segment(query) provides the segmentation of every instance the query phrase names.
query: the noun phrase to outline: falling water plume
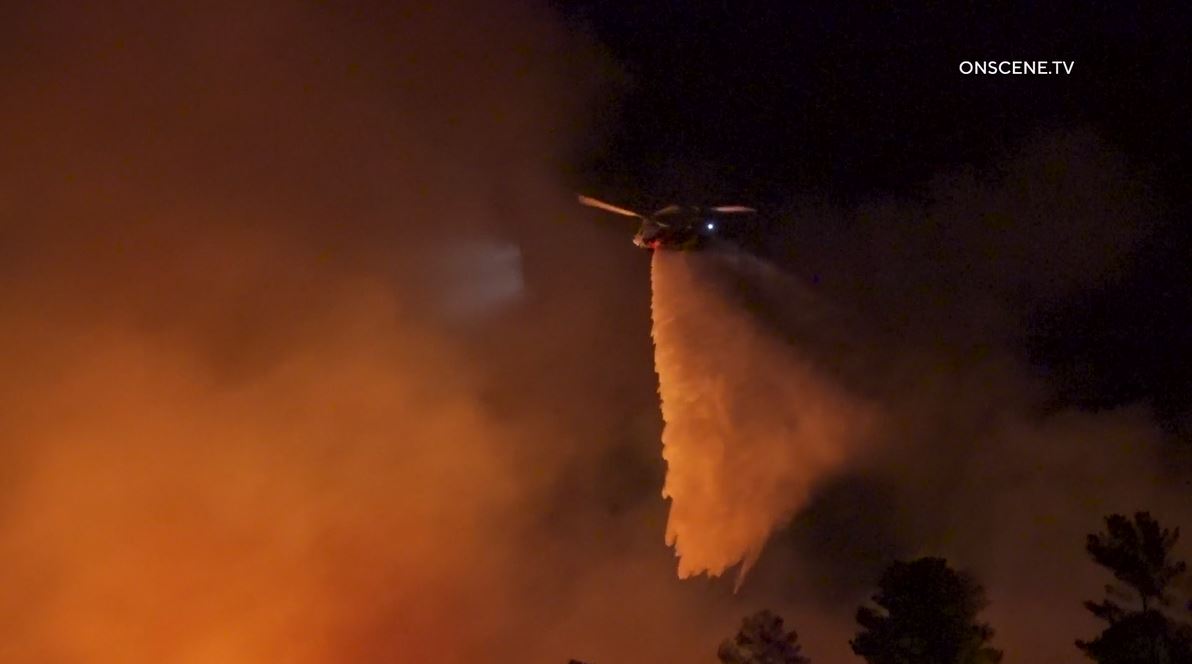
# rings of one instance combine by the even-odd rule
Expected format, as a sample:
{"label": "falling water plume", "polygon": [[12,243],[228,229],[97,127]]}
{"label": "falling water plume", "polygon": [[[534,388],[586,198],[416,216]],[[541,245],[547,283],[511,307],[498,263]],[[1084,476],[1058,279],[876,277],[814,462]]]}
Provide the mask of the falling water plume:
{"label": "falling water plume", "polygon": [[[737,587],[760,554],[767,539],[803,506],[818,483],[845,465],[868,420],[867,409],[783,333],[753,314],[734,290],[725,286],[730,277],[755,281],[777,278],[763,263],[742,254],[711,252],[695,253],[655,252],[652,265],[652,299],[653,335],[663,421],[663,455],[668,467],[662,495],[671,501],[665,541],[675,549],[681,579],[704,573],[714,577],[740,563]],[[814,297],[805,292],[787,305],[806,309],[801,319],[813,325]]]}

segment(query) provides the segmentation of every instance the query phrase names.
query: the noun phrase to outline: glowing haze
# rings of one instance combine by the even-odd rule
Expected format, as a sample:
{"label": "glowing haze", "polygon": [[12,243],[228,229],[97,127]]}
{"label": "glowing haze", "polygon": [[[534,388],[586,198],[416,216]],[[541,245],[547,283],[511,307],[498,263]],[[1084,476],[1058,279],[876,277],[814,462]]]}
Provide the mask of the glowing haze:
{"label": "glowing haze", "polygon": [[[554,173],[584,87],[573,83],[555,28],[538,13],[515,5],[388,3],[366,14],[292,3],[115,4],[88,7],[52,3],[4,8],[0,65],[6,101],[0,115],[0,254],[0,452],[0,660],[18,662],[212,662],[473,661],[501,654],[526,614],[506,615],[494,607],[514,605],[513,534],[532,526],[538,511],[524,510],[581,436],[559,446],[555,421],[500,411],[488,398],[500,369],[472,360],[487,349],[463,344],[469,326],[481,326],[507,358],[558,352],[546,339],[521,340],[489,323],[535,297],[550,318],[551,294],[531,293],[517,241],[557,222],[570,202]],[[535,399],[537,368],[521,368],[526,399]]]}

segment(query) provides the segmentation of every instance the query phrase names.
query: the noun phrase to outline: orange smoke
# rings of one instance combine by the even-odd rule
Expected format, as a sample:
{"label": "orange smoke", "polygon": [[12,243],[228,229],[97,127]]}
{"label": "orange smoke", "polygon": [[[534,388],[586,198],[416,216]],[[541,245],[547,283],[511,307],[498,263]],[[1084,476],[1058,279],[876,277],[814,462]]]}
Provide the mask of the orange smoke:
{"label": "orange smoke", "polygon": [[[556,47],[552,24],[533,9],[465,2],[442,8],[404,3],[364,16],[330,7],[268,3],[143,6],[117,2],[95,7],[51,3],[6,11],[0,30],[9,67],[0,70],[7,94],[0,132],[0,341],[0,662],[453,662],[482,660],[508,628],[516,535],[529,517],[521,502],[550,475],[551,423],[502,413],[486,401],[496,370],[477,364],[440,318],[480,326],[495,307],[506,314],[523,288],[518,257],[503,247],[571,204],[551,170],[564,125],[552,113],[571,96],[554,71],[528,67]],[[477,249],[489,262],[468,258],[466,272],[451,255]]]}
{"label": "orange smoke", "polygon": [[[683,578],[704,573],[715,576],[742,562],[738,585],[759,555],[768,537],[805,504],[816,485],[847,462],[868,418],[864,407],[819,371],[798,349],[785,343],[744,308],[721,283],[726,258],[712,253],[655,252],[652,267],[653,297],[653,334],[663,420],[663,454],[668,466],[663,495],[672,500],[665,538],[679,558],[678,575]],[[751,278],[769,277],[765,269],[752,269]]]}
{"label": "orange smoke", "polygon": [[[394,303],[383,295],[344,291],[334,321],[285,359],[243,381],[221,380],[195,357],[124,326],[87,329],[87,337],[63,341],[58,332],[42,328],[35,349],[56,354],[55,367],[34,376],[33,392],[21,400],[12,438],[23,465],[20,480],[5,496],[9,510],[0,542],[5,561],[0,578],[8,593],[2,614],[19,613],[29,629],[5,629],[6,661],[183,662],[331,662],[352,636],[388,624],[390,654],[412,662],[433,659],[436,646],[424,636],[447,622],[447,611],[469,606],[468,593],[455,592],[467,552],[447,542],[500,540],[479,514],[510,510],[511,476],[500,450],[511,438],[488,420],[468,396],[468,384],[450,372],[451,356],[399,320]],[[6,348],[29,343],[28,338],[8,338]],[[453,487],[452,500],[441,500],[443,486]]]}

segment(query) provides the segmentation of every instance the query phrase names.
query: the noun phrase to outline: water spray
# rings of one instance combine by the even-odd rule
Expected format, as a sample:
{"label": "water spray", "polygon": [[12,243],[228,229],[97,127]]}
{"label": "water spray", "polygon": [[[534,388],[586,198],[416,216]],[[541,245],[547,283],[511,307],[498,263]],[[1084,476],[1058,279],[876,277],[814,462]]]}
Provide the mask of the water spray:
{"label": "water spray", "polygon": [[[652,255],[652,331],[663,421],[662,443],[667,472],[662,496],[671,500],[665,540],[676,552],[680,579],[703,574],[715,577],[738,564],[737,589],[759,557],[768,538],[806,504],[818,483],[844,466],[865,424],[864,407],[772,328],[751,313],[734,291],[726,286],[726,274],[751,280],[775,278],[777,272],[759,261],[739,253],[657,251]],[[793,306],[810,307],[812,301],[803,297]]]}

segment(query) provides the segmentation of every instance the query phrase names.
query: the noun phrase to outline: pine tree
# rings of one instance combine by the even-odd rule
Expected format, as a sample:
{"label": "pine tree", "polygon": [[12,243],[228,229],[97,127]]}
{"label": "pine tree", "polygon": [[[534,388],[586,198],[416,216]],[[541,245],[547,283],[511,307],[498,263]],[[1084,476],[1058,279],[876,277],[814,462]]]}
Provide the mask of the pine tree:
{"label": "pine tree", "polygon": [[1102,664],[1192,664],[1192,626],[1180,620],[1173,610],[1172,584],[1186,572],[1186,563],[1173,559],[1172,551],[1179,538],[1179,529],[1164,529],[1148,512],[1137,512],[1132,520],[1123,515],[1113,514],[1106,518],[1106,532],[1088,535],[1085,548],[1097,564],[1111,571],[1121,585],[1106,585],[1107,598],[1099,602],[1085,601],[1085,608],[1109,625],[1092,641],[1077,641],[1075,645],[1091,659]]}
{"label": "pine tree", "polygon": [[922,558],[909,562],[896,562],[886,569],[879,582],[879,592],[872,598],[877,607],[861,607],[856,614],[861,631],[850,644],[854,652],[871,664],[995,664],[1001,660],[1002,652],[987,645],[994,633],[989,625],[977,621],[977,615],[986,605],[983,588],[968,575],[953,570],[941,558]]}
{"label": "pine tree", "polygon": [[735,637],[723,642],[718,651],[718,658],[722,664],[808,664],[809,660],[802,655],[796,632],[792,630],[788,632],[784,630],[782,618],[768,610],[762,610],[744,619],[740,629]]}

